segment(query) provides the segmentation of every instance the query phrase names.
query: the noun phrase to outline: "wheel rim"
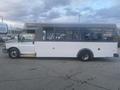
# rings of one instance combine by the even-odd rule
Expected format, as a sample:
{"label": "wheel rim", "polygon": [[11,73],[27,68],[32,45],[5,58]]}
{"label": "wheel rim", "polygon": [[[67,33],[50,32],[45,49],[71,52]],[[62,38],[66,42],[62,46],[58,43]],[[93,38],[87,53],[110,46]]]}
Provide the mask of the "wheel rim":
{"label": "wheel rim", "polygon": [[87,61],[89,59],[89,55],[87,54],[82,56],[82,60]]}
{"label": "wheel rim", "polygon": [[17,51],[13,50],[14,51],[10,51],[12,52],[10,53],[12,57],[17,57]]}

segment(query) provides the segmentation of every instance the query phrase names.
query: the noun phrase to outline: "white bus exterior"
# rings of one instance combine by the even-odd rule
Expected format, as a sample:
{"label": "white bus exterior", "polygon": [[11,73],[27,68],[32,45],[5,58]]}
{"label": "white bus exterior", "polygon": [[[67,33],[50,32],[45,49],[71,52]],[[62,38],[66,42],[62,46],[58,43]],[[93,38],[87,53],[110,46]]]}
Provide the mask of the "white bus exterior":
{"label": "white bus exterior", "polygon": [[[19,41],[14,42],[10,42],[5,44],[5,49],[7,50],[8,54],[11,58],[17,58],[21,56],[34,57],[73,57],[78,58],[83,61],[91,60],[92,59],[98,57],[118,57],[118,51],[117,53],[118,47],[118,43],[114,37],[116,37],[116,25],[112,24],[48,24],[42,23],[34,27],[37,27],[34,34],[23,34],[19,35],[18,40]],[[34,39],[32,38],[33,36],[34,38]]]}

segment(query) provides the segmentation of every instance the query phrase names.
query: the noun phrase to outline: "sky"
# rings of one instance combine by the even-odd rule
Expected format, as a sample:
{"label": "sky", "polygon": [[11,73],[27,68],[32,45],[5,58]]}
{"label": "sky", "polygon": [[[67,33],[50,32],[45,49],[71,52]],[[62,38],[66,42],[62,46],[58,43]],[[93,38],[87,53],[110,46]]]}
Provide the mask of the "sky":
{"label": "sky", "polygon": [[29,22],[54,22],[63,23],[61,22],[68,23],[79,23],[77,22],[84,23],[114,23],[120,25],[120,0],[0,0],[0,18],[4,17],[4,22],[5,22],[18,25],[19,24],[21,24]]}

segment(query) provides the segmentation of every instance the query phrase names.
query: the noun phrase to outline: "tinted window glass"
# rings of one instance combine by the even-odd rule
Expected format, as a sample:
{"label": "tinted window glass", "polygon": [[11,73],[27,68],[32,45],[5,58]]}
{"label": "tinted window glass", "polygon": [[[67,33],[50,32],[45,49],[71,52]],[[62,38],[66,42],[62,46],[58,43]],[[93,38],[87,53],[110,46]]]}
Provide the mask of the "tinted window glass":
{"label": "tinted window glass", "polygon": [[66,30],[66,39],[67,41],[71,41],[73,36],[73,34],[72,30]]}
{"label": "tinted window glass", "polygon": [[58,41],[72,41],[72,37],[73,33],[72,30],[71,30],[68,28],[55,28],[55,40]]}
{"label": "tinted window glass", "polygon": [[55,33],[55,40],[60,41],[64,41],[66,37],[66,34],[64,30],[56,30]]}
{"label": "tinted window glass", "polygon": [[70,27],[72,28],[68,27],[70,28],[64,27],[66,28],[62,27],[54,27],[56,28],[50,27],[46,27],[44,28],[43,29],[43,38],[42,38],[43,40],[52,41],[88,41],[92,42],[93,41],[97,42],[98,40],[98,42],[103,41],[113,41],[114,37],[112,28],[110,31],[110,29],[100,28],[76,28]]}
{"label": "tinted window glass", "polygon": [[105,30],[103,33],[103,40],[106,41],[114,41],[115,34],[113,34],[115,33],[109,30]]}
{"label": "tinted window glass", "polygon": [[81,39],[81,35],[80,31],[74,30],[73,31],[73,40],[76,41],[80,41]]}
{"label": "tinted window glass", "polygon": [[53,41],[55,36],[53,27],[44,27],[43,30],[43,40]]}
{"label": "tinted window glass", "polygon": [[47,34],[46,36],[46,40],[50,40],[50,41],[54,40],[55,34],[54,35],[54,30],[46,30]]}

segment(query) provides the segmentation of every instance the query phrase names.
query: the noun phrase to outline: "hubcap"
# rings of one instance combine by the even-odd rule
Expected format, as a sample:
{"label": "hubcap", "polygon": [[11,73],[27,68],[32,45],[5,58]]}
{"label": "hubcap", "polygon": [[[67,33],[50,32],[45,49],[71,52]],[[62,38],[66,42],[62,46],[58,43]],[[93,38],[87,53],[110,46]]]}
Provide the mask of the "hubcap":
{"label": "hubcap", "polygon": [[89,59],[89,55],[87,54],[85,55],[84,56],[83,54],[82,59],[86,61],[87,60]]}
{"label": "hubcap", "polygon": [[14,49],[12,52],[11,50],[11,56],[13,57],[17,57],[17,53]]}

